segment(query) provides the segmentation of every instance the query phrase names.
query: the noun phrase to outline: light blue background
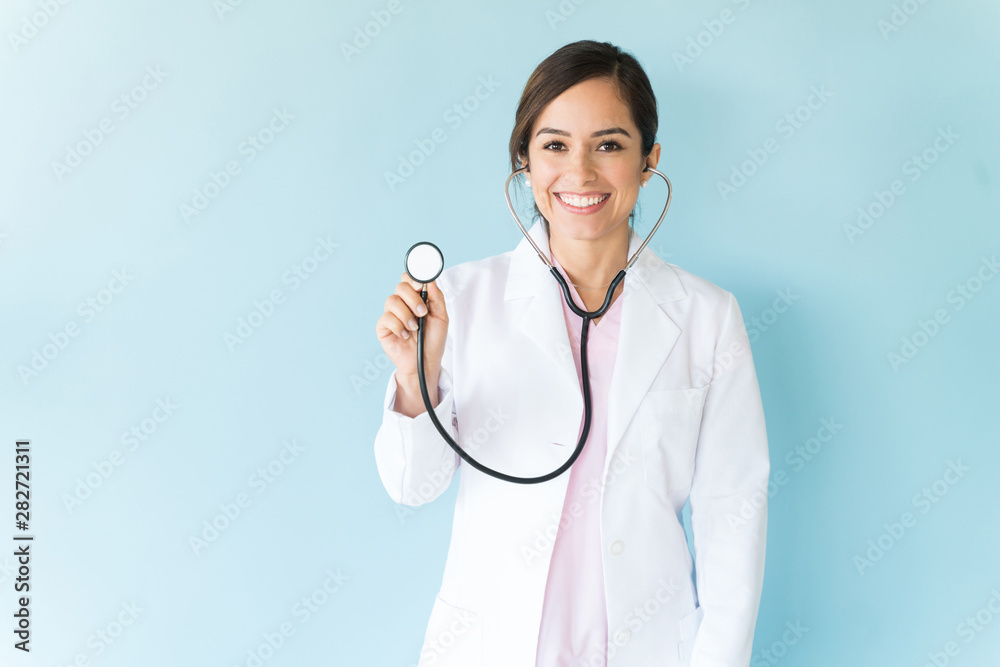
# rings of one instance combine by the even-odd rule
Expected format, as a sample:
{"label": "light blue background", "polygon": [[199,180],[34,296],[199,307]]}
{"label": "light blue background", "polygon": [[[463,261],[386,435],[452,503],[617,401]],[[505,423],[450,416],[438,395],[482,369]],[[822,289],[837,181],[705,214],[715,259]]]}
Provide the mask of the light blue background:
{"label": "light blue background", "polygon": [[[893,2],[596,2],[402,2],[399,13],[350,59],[341,50],[388,3],[245,2],[220,12],[212,2],[7,1],[0,12],[0,127],[4,131],[0,173],[0,475],[4,479],[0,515],[13,518],[13,440],[32,440],[32,652],[28,658],[3,641],[0,664],[69,665],[81,654],[96,666],[241,665],[284,622],[295,631],[264,665],[413,665],[444,566],[456,484],[432,504],[401,514],[380,484],[372,452],[389,371],[373,328],[400,275],[403,252],[418,239],[438,242],[449,265],[510,250],[521,239],[503,200],[508,141],[519,91],[538,62],[564,43],[586,38],[611,41],[633,52],[647,70],[659,102],[661,163],[676,189],[670,211],[651,245],[662,257],[735,293],[750,330],[753,316],[771,322],[752,339],[767,421],[773,472],[788,475],[771,497],[766,575],[754,649],[755,665],[921,665],[952,640],[961,651],[948,664],[984,666],[1000,656],[1000,617],[968,636],[957,628],[1000,591],[997,471],[1000,280],[985,281],[961,309],[947,297],[999,250],[1000,8],[993,0],[927,1],[895,31],[879,30],[894,12]],[[390,190],[384,176],[437,127],[448,137],[404,182]],[[770,137],[779,147],[742,187],[723,199],[716,185]],[[898,178],[906,192],[852,243],[844,229]],[[242,492],[252,503],[197,555],[188,541]],[[894,369],[888,358],[940,308],[949,318],[908,362]],[[232,159],[241,169],[202,211],[185,222],[180,210]],[[107,118],[114,127],[77,167],[60,178],[52,167]],[[224,339],[276,288],[284,300],[232,351]],[[943,476],[952,460],[970,469],[924,514],[912,499]],[[69,510],[65,499],[117,449],[124,459],[90,496]],[[260,494],[249,478],[293,440],[303,449]],[[903,169],[947,128],[959,136],[916,181]],[[275,108],[295,116],[251,162],[239,145],[267,127]],[[790,138],[775,125],[806,102],[814,85],[832,94]],[[122,433],[154,417],[158,399],[179,406],[132,452],[123,447]],[[315,252],[320,237],[338,246],[296,290],[283,276]],[[500,84],[459,126],[444,113],[473,93],[481,76]],[[825,418],[844,427],[801,467],[786,457],[815,436]],[[295,606],[337,571],[345,580],[306,621]],[[80,328],[35,376],[18,371],[74,322]],[[9,629],[14,605],[12,556],[0,556],[0,609]],[[98,655],[96,638],[133,600],[142,612]],[[148,66],[165,74],[123,118],[114,100],[142,85]],[[643,191],[640,231],[648,230],[665,189]],[[855,564],[880,538],[892,547],[868,569]],[[908,510],[917,520],[897,541],[882,534]],[[674,60],[698,35],[706,46],[686,65]],[[787,622],[809,629],[794,645],[782,644]],[[716,37],[705,26],[728,8],[732,19]],[[118,293],[103,291],[122,269],[132,278]],[[795,296],[791,306],[771,319],[780,290]],[[112,297],[91,320],[80,304]]]}

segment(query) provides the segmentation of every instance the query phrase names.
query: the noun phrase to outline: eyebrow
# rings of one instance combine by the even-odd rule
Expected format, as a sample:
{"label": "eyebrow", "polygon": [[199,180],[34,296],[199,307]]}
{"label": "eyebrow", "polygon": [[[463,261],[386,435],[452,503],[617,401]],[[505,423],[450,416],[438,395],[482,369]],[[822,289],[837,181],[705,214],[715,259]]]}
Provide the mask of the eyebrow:
{"label": "eyebrow", "polygon": [[[619,127],[613,127],[595,132],[590,136],[593,138],[613,134],[622,134],[630,138],[632,137],[627,131]],[[541,129],[536,133],[536,137],[544,133],[547,133],[570,137],[570,133],[552,128],[546,127]]]}

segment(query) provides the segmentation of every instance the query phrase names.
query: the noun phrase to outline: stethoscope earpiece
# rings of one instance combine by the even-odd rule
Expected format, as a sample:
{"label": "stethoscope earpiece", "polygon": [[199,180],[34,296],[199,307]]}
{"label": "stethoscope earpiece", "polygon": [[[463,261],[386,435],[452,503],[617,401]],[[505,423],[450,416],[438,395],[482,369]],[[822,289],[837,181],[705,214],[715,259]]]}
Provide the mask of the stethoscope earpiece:
{"label": "stethoscope earpiece", "polygon": [[[581,368],[584,405],[584,422],[579,440],[571,456],[557,469],[547,474],[534,477],[519,477],[505,474],[491,469],[475,460],[457,444],[440,422],[431,403],[424,367],[424,317],[418,318],[417,347],[417,364],[419,384],[424,405],[433,424],[452,449],[465,461],[478,470],[495,478],[510,482],[528,484],[544,482],[562,474],[575,462],[582,452],[589,435],[591,423],[592,403],[589,378],[588,349],[588,334],[591,320],[601,316],[609,307],[616,288],[626,276],[626,270],[632,265],[657,229],[666,213],[672,196],[672,186],[666,176],[647,165],[643,172],[650,171],[659,175],[666,181],[668,189],[667,201],[659,218],[646,238],[610,285],[604,303],[597,311],[589,312],[580,308],[574,303],[567,284],[559,271],[545,256],[524,227],[514,209],[509,196],[509,182],[519,173],[528,171],[527,165],[509,175],[505,184],[505,194],[509,208],[514,220],[559,284],[568,305],[583,320],[580,341]],[[436,279],[443,269],[443,254],[433,243],[419,242],[408,250],[404,264],[408,275],[417,283],[428,283]],[[426,302],[426,289],[420,294]]]}
{"label": "stethoscope earpiece", "polygon": [[[513,218],[525,237],[532,246],[540,259],[550,271],[557,272],[554,266],[545,255],[524,226],[514,208],[509,193],[509,183],[514,177],[523,172],[527,172],[527,165],[512,172],[505,181],[505,195],[509,210]],[[658,219],[643,242],[630,257],[623,270],[627,271],[635,262],[642,251],[654,235],[666,214],[672,199],[672,186],[668,178],[662,173],[647,165],[642,172],[649,171],[663,178],[667,185],[668,191],[667,198],[663,209]]]}

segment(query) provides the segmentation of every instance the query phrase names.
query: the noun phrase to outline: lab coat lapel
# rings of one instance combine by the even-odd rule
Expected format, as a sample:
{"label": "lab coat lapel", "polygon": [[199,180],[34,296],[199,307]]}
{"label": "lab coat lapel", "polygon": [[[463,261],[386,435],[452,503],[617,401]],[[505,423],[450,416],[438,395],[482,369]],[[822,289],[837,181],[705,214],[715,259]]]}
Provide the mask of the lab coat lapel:
{"label": "lab coat lapel", "polygon": [[[626,430],[681,333],[681,329],[664,311],[659,304],[686,297],[686,292],[673,269],[646,247],[627,273],[622,299],[621,322],[615,363],[609,390],[608,441],[605,469],[605,477],[616,450]],[[636,250],[643,240],[633,230],[630,241],[629,256]]]}
{"label": "lab coat lapel", "polygon": [[[513,252],[505,292],[505,301],[527,297],[531,298],[518,323],[520,330],[544,351],[558,371],[561,386],[558,391],[567,391],[572,395],[582,418],[583,410],[582,393],[563,312],[563,298],[560,286],[527,240],[523,238]],[[529,229],[529,233],[544,253],[551,259],[548,241],[543,222],[538,221]],[[575,442],[576,430],[572,436]]]}
{"label": "lab coat lapel", "polygon": [[[666,314],[658,304],[684,298],[686,293],[673,269],[654,254],[647,246],[627,274],[624,283],[621,322],[616,360],[609,393],[608,440],[605,475],[621,438],[682,331]],[[519,329],[546,354],[556,369],[561,390],[572,396],[578,417],[565,444],[575,445],[583,414],[583,398],[563,313],[561,288],[528,241],[523,238],[513,252],[505,290],[505,301],[531,297],[518,322]],[[550,258],[548,240],[543,222],[539,219],[528,231],[545,255]],[[630,230],[630,258],[644,239]]]}

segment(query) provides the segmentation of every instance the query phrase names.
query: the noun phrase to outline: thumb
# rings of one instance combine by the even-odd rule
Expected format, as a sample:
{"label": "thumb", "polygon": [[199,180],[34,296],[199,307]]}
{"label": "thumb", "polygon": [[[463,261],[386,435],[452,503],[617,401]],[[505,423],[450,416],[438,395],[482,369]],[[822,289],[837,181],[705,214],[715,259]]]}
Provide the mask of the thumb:
{"label": "thumb", "polygon": [[427,301],[428,311],[436,316],[447,319],[446,310],[445,297],[436,280],[425,285],[427,290]]}

